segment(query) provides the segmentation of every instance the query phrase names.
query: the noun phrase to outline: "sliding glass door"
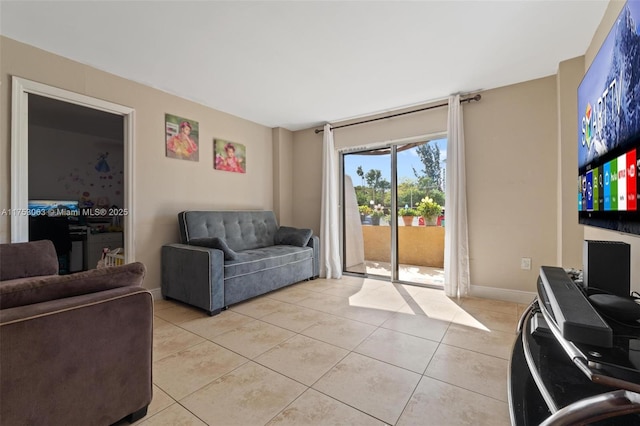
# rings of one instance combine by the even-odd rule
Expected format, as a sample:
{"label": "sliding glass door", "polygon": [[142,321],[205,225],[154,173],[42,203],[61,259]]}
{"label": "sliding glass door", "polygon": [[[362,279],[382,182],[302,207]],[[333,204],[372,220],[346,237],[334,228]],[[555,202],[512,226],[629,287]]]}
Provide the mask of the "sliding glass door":
{"label": "sliding glass door", "polygon": [[349,272],[391,277],[391,229],[390,225],[391,201],[391,157],[389,147],[347,154],[343,155],[344,208],[344,271]]}
{"label": "sliding glass door", "polygon": [[444,273],[444,194],[446,159],[446,139],[425,139],[420,141],[394,144],[379,148],[341,154],[343,177],[343,267],[345,272],[380,277],[396,281],[428,285],[442,285]]}
{"label": "sliding glass door", "polygon": [[398,251],[398,281],[429,285],[444,285],[444,192],[446,161],[446,139],[437,139],[429,141],[402,145],[397,147],[397,169],[398,183],[397,187],[398,223],[397,243]]}

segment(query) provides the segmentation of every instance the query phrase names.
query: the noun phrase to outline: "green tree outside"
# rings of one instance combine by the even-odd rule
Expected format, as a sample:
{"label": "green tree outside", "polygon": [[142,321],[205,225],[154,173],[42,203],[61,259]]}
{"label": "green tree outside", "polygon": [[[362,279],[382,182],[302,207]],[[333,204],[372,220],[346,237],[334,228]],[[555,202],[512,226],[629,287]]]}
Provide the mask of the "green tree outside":
{"label": "green tree outside", "polygon": [[419,175],[414,168],[414,173],[418,179],[425,177],[429,179],[429,187],[442,190],[442,183],[440,161],[440,151],[436,142],[428,142],[416,148],[416,152],[422,161],[424,167]]}
{"label": "green tree outside", "polygon": [[[413,171],[415,178],[402,178],[398,185],[397,198],[397,206],[402,207],[406,206],[415,207],[426,195],[442,206],[445,206],[445,195],[443,191],[442,172],[440,165],[440,149],[436,142],[431,141],[416,147],[416,152],[422,163],[422,169],[418,170],[414,167]],[[361,185],[355,186],[356,197],[359,206],[370,205],[372,200],[376,204],[381,204],[387,208],[391,206],[391,183],[382,177],[382,172],[377,169],[372,169],[365,172],[362,166],[358,166],[356,172],[361,179]]]}

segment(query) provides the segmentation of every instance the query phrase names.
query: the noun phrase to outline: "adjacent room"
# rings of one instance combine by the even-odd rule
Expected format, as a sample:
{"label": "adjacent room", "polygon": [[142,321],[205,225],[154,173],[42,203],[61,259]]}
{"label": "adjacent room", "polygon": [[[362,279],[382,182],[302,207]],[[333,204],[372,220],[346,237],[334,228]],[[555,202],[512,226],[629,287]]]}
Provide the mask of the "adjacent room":
{"label": "adjacent room", "polygon": [[0,2],[0,148],[3,178],[0,184],[0,424],[199,425],[471,425],[640,424],[640,238],[640,213],[635,173],[640,164],[640,4],[637,0],[515,1],[268,1]]}
{"label": "adjacent room", "polygon": [[[61,273],[71,273],[95,268],[101,259],[103,248],[116,249],[124,246],[120,215],[98,215],[96,210],[104,208],[113,212],[122,209],[124,202],[124,126],[122,117],[93,109],[37,95],[30,95],[28,117],[28,161],[23,167],[28,168],[28,208],[32,211],[29,220],[29,240],[51,239],[56,247]],[[56,214],[38,215],[36,211],[45,209],[56,210]]]}

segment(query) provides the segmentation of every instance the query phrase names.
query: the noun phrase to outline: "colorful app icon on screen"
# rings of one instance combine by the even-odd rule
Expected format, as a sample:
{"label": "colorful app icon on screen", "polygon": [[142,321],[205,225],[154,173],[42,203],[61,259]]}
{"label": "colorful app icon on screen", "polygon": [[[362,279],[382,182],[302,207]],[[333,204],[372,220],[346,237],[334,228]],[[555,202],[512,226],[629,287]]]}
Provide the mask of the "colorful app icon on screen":
{"label": "colorful app icon on screen", "polygon": [[578,179],[577,193],[578,199],[578,212],[583,211],[582,204],[582,198],[583,200],[582,193],[582,184],[583,176],[579,174]]}
{"label": "colorful app icon on screen", "polygon": [[627,184],[626,174],[627,166],[626,155],[622,155],[617,158],[618,164],[618,202],[617,211],[625,211],[627,208]]}
{"label": "colorful app icon on screen", "polygon": [[586,203],[587,203],[586,207],[587,211],[589,211],[593,210],[593,171],[591,170],[587,172],[586,177]]}
{"label": "colorful app icon on screen", "polygon": [[611,210],[611,195],[610,172],[610,163],[608,162],[603,165],[603,167],[604,193],[604,210],[609,211]]}
{"label": "colorful app icon on screen", "polygon": [[598,203],[599,201],[599,170],[600,169],[596,168],[592,170],[593,178],[593,187],[592,185],[593,191],[593,206],[592,210],[594,211],[598,211],[599,209]]}
{"label": "colorful app icon on screen", "polygon": [[582,209],[583,211],[587,211],[587,178],[586,174],[582,176]]}
{"label": "colorful app icon on screen", "polygon": [[598,203],[598,208],[599,212],[604,210],[604,200],[603,171],[603,167],[602,165],[598,167],[598,186],[599,190]]}
{"label": "colorful app icon on screen", "polygon": [[609,162],[610,168],[610,185],[611,211],[618,211],[618,171],[617,158],[615,158]]}
{"label": "colorful app icon on screen", "polygon": [[[637,158],[635,172],[637,177],[638,170],[640,169],[640,150],[636,150]],[[637,201],[640,197],[640,185],[639,185],[636,183],[636,204],[637,202]],[[636,176],[636,182],[638,180]]]}
{"label": "colorful app icon on screen", "polygon": [[637,211],[637,200],[636,196],[637,192],[637,187],[636,152],[636,148],[626,154],[627,179],[627,211]]}

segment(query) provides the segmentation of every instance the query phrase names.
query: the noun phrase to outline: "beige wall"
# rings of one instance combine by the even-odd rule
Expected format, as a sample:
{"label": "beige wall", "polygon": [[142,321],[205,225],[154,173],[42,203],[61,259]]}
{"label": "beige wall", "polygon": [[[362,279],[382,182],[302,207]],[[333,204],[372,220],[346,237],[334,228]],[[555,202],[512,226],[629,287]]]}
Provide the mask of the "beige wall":
{"label": "beige wall", "polygon": [[297,177],[293,181],[293,217],[295,218],[294,227],[308,227],[314,230],[314,234],[320,235],[320,221],[322,166],[322,133],[316,135],[312,129],[293,132],[293,175]]}
{"label": "beige wall", "polygon": [[[631,245],[631,289],[635,291],[640,291],[640,237],[586,226],[584,228],[584,239],[595,240],[622,241]],[[585,65],[584,72],[588,69],[604,40],[612,27],[625,2],[623,1],[611,1],[587,51],[585,54]]]}
{"label": "beige wall", "polygon": [[293,135],[291,131],[283,128],[272,128],[273,142],[273,170],[274,176],[273,180],[274,184],[273,192],[274,196],[274,212],[278,220],[281,225],[292,226],[293,222],[292,199],[293,178],[292,174],[293,150]]}
{"label": "beige wall", "polygon": [[558,132],[557,145],[557,165],[558,169],[557,194],[558,209],[557,220],[558,227],[557,238],[557,257],[556,264],[567,267],[582,269],[582,244],[584,229],[578,222],[576,203],[577,177],[577,142],[576,138],[577,124],[577,88],[584,74],[584,56],[560,62],[557,75]]}
{"label": "beige wall", "polygon": [[[483,92],[481,102],[464,108],[464,127],[466,142],[467,184],[471,285],[513,290],[534,291],[540,265],[554,265],[556,260],[556,216],[557,204],[556,193],[557,169],[556,164],[557,116],[555,76],[553,76]],[[521,257],[531,257],[532,270],[520,270]]]}
{"label": "beige wall", "polygon": [[[135,212],[135,259],[144,262],[148,269],[145,285],[148,289],[160,287],[160,252],[162,244],[178,241],[177,212],[188,209],[273,209],[273,163],[272,130],[264,126],[217,111],[195,103],[63,58],[4,37],[0,37],[0,161],[0,208],[10,208],[10,109],[11,75],[17,76],[134,108],[136,112],[134,149],[135,153],[134,173],[135,185],[133,190],[134,206],[128,206]],[[179,115],[199,122],[200,162],[195,162],[166,158],[164,143],[164,113]],[[247,174],[242,174],[213,170],[213,138],[220,138],[244,144],[247,149]],[[8,217],[0,217],[0,242],[10,241]]]}
{"label": "beige wall", "polygon": [[[484,92],[481,101],[463,105],[464,128],[467,145],[467,171],[471,284],[476,285],[516,290],[534,291],[539,265],[556,263],[556,182],[557,176],[556,153],[557,127],[556,82],[553,76]],[[294,133],[294,200],[294,217],[306,217],[306,225],[318,230],[320,218],[320,191],[322,134],[317,135],[310,129]],[[441,132],[447,129],[447,108],[440,108],[348,128],[335,130],[335,147],[341,148]],[[520,270],[520,257],[532,257],[534,266],[531,271]]]}

